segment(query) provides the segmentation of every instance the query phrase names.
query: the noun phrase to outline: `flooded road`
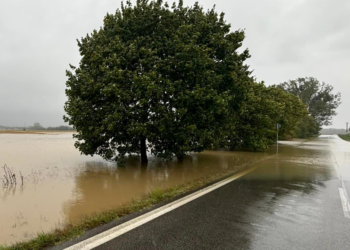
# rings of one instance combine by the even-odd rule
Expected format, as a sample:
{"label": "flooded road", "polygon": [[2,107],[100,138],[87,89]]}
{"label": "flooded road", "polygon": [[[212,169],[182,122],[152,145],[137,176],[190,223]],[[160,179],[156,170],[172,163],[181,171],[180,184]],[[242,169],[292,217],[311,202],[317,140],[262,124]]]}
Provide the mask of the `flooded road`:
{"label": "flooded road", "polygon": [[[74,146],[74,141],[70,133],[58,133],[54,134],[0,134],[0,166],[6,164],[17,175],[17,186],[0,187],[0,244],[9,244],[35,237],[38,232],[46,232],[63,224],[74,222],[87,215],[112,208],[130,201],[156,188],[163,188],[185,183],[198,178],[222,171],[229,170],[239,171],[272,154],[274,149],[266,153],[214,151],[207,151],[200,154],[187,155],[181,164],[175,161],[167,163],[150,157],[148,167],[141,167],[138,157],[130,157],[127,161],[126,167],[119,167],[113,162],[107,162],[99,157],[82,156]],[[24,176],[24,186],[20,185],[19,172]],[[4,170],[0,168],[0,178],[4,176]],[[0,179],[0,184],[1,186],[4,179]]]}
{"label": "flooded road", "polygon": [[288,249],[350,249],[350,217],[348,212],[349,204],[347,196],[350,185],[350,143],[343,141],[336,136],[318,138],[312,141],[299,143],[291,142],[281,142],[280,154],[274,157],[270,157],[259,163],[257,169],[242,177],[210,192],[174,210],[128,232],[112,239],[107,237],[108,241],[93,245],[98,249],[212,249]]}

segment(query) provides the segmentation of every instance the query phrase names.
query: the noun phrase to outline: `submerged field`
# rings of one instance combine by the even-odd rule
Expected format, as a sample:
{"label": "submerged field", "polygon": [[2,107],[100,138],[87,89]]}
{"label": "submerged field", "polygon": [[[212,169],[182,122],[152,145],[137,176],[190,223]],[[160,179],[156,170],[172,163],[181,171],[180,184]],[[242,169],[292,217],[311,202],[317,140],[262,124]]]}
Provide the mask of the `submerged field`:
{"label": "submerged field", "polygon": [[[129,156],[125,167],[117,167],[116,162],[108,162],[98,157],[83,156],[74,147],[74,141],[71,133],[50,132],[51,133],[12,134],[4,133],[0,134],[0,182],[3,183],[4,167],[5,163],[17,177],[17,185],[1,185],[0,190],[1,213],[0,218],[0,244],[10,244],[20,241],[25,241],[37,236],[37,232],[47,232],[67,224],[79,222],[83,218],[92,214],[112,209],[129,202],[149,193],[153,190],[170,188],[209,176],[225,172],[237,172],[266,157],[272,153],[237,152],[219,151],[208,151],[198,154],[192,154],[186,157],[182,163],[174,162],[166,162],[150,157],[148,167],[141,166],[138,156]],[[21,174],[23,178],[23,186],[20,178]]]}

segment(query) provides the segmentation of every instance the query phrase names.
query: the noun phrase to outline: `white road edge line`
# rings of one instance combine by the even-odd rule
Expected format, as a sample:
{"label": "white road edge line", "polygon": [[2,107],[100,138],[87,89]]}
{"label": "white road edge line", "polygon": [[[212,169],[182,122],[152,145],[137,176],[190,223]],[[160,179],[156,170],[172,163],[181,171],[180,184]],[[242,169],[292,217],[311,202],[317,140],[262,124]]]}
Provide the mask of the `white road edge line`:
{"label": "white road edge line", "polygon": [[103,232],[85,240],[80,242],[65,249],[66,250],[89,250],[101,245],[146,223],[171,211],[204,195],[229,183],[249,173],[258,168],[259,167],[254,167],[243,171],[228,178],[200,190],[166,205],[156,209],[122,224]]}
{"label": "white road edge line", "polygon": [[341,198],[342,206],[344,213],[344,215],[345,217],[350,219],[350,206],[348,200],[346,196],[343,188],[339,188],[340,198]]}
{"label": "white road edge line", "polygon": [[[345,187],[345,184],[339,169],[340,168],[338,163],[337,160],[333,154],[333,160],[335,164],[335,169],[338,175],[339,180],[340,180],[342,188],[339,188],[339,190],[342,206],[345,218],[346,218],[350,219],[350,210],[349,197],[347,191]],[[342,140],[337,134],[336,139],[341,140]]]}

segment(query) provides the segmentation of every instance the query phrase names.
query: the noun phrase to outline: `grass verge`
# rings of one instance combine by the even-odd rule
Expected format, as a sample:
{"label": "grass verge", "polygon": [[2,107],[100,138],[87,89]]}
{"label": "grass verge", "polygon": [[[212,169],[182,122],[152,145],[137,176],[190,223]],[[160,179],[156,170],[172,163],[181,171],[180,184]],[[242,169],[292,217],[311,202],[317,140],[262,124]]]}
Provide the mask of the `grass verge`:
{"label": "grass verge", "polygon": [[339,134],[338,136],[344,140],[349,141],[350,141],[350,134]]}
{"label": "grass verge", "polygon": [[192,181],[185,184],[163,189],[156,189],[142,196],[138,199],[111,210],[89,216],[83,219],[79,223],[66,225],[47,233],[43,232],[38,234],[36,238],[26,242],[20,242],[10,246],[0,246],[0,250],[40,250],[51,246],[58,245],[63,242],[71,240],[84,234],[88,230],[108,223],[117,220],[122,217],[151,207],[157,204],[193,190],[195,190],[212,182],[222,179],[223,177],[231,175],[241,171],[247,168],[246,166],[241,166],[241,168],[234,170],[229,170],[221,171],[215,174],[206,176]]}

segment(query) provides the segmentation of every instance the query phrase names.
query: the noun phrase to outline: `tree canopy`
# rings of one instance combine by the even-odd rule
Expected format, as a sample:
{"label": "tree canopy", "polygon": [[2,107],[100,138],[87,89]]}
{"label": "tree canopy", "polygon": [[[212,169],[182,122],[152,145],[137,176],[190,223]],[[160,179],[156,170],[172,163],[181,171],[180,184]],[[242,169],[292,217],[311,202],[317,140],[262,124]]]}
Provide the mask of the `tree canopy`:
{"label": "tree canopy", "polygon": [[[74,136],[77,140],[75,146],[84,154],[92,155],[97,153],[106,159],[123,160],[125,154],[140,154],[142,162],[147,162],[147,151],[159,157],[166,159],[176,156],[180,158],[188,152],[198,152],[219,147],[238,148],[266,149],[275,142],[276,123],[282,124],[280,135],[292,135],[297,125],[302,123],[303,119],[311,124],[306,106],[294,93],[289,93],[276,86],[266,87],[262,82],[257,84],[244,60],[250,57],[248,50],[239,50],[245,37],[243,30],[231,31],[230,25],[225,22],[223,13],[219,15],[214,8],[206,11],[197,3],[190,7],[184,7],[182,0],[171,6],[161,1],[138,0],[134,7],[129,1],[113,14],[107,14],[102,27],[78,41],[78,46],[82,57],[78,67],[70,65],[71,69],[67,71],[66,93],[68,100],[65,105],[66,114],[63,119],[75,128],[77,132]],[[318,110],[313,105],[320,97],[313,96],[313,101],[306,103],[310,111]],[[298,130],[299,134],[309,134],[309,130]]]}
{"label": "tree canopy", "polygon": [[313,117],[309,115],[306,115],[303,117],[298,121],[292,134],[293,137],[300,138],[306,138],[314,136],[319,134],[320,130],[320,129],[316,121]]}
{"label": "tree canopy", "polygon": [[142,161],[147,161],[146,149],[155,155],[166,159],[174,155],[180,157],[190,151],[198,152],[208,148],[217,147],[228,138],[227,133],[235,127],[252,83],[248,66],[243,63],[249,56],[248,50],[238,51],[245,36],[242,30],[232,32],[224,19],[224,14],[219,14],[213,9],[206,11],[197,3],[191,7],[183,7],[183,0],[171,7],[161,1],[138,0],[134,7],[129,1],[113,14],[107,14],[102,27],[78,41],[79,50],[82,57],[78,67],[71,66],[71,70],[67,71],[66,93],[68,100],[65,105],[67,115],[63,118],[78,131],[76,146],[84,154],[98,154],[107,159],[122,159],[125,154],[136,153],[141,155]]}
{"label": "tree canopy", "polygon": [[302,102],[306,104],[308,110],[311,115],[316,121],[318,125],[319,129],[324,125],[332,125],[332,117],[336,115],[336,108],[340,105],[341,101],[341,93],[333,93],[333,86],[320,81],[315,78],[311,77],[306,77],[304,78],[298,78],[295,80],[290,80],[287,82],[282,83],[278,86],[287,92],[292,94],[300,98]]}
{"label": "tree canopy", "polygon": [[244,110],[239,117],[239,121],[237,127],[230,131],[230,148],[241,148],[266,149],[276,142],[276,125],[277,123],[281,124],[280,133],[281,137],[290,136],[294,134],[295,125],[308,113],[305,105],[296,97],[275,86],[266,87],[263,83],[253,83],[250,87],[248,96],[244,106]]}

